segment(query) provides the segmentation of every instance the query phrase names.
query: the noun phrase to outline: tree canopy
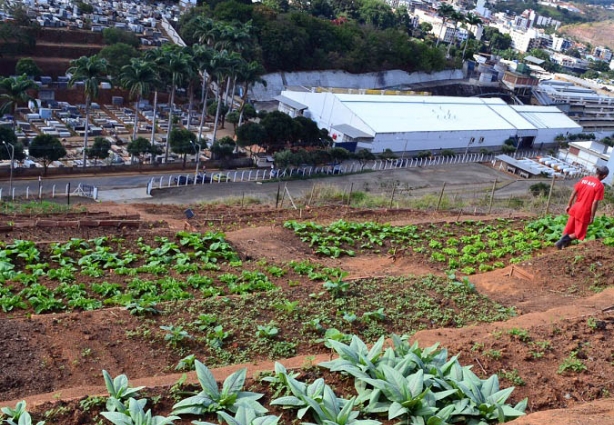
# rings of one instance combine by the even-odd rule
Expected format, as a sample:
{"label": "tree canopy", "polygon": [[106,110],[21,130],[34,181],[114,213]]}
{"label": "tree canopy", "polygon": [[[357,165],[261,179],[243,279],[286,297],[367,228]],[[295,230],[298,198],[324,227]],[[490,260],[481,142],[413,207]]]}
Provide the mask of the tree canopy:
{"label": "tree canopy", "polygon": [[44,170],[44,174],[46,175],[48,167],[51,162],[56,161],[66,156],[67,152],[58,137],[46,134],[40,134],[32,139],[29,145],[29,155],[37,159],[43,164]]}
{"label": "tree canopy", "polygon": [[87,157],[93,158],[102,160],[108,158],[110,154],[111,142],[104,137],[95,137],[93,142],[92,147],[88,148]]}

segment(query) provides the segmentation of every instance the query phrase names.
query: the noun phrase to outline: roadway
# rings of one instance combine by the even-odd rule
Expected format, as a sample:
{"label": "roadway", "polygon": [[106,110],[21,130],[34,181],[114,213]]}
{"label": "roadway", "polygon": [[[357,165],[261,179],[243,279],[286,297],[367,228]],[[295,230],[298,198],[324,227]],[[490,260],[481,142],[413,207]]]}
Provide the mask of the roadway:
{"label": "roadway", "polygon": [[[520,179],[486,165],[475,163],[467,164],[450,164],[424,167],[395,169],[357,174],[338,175],[314,179],[285,181],[253,182],[218,182],[176,187],[168,187],[169,177],[178,175],[177,171],[162,173],[148,173],[138,172],[116,175],[67,176],[50,178],[42,177],[43,197],[48,198],[55,184],[55,194],[64,194],[68,183],[72,194],[79,184],[97,186],[100,201],[133,202],[146,202],[176,204],[187,204],[226,198],[230,196],[259,198],[266,202],[274,200],[278,190],[285,191],[286,186],[291,197],[308,197],[315,186],[333,186],[344,192],[361,191],[376,195],[389,196],[394,187],[401,191],[411,191],[413,195],[423,195],[439,192],[445,182],[447,193],[480,193],[491,189],[494,181],[498,180],[498,189],[495,196],[503,198],[526,195],[530,185],[543,180],[531,179]],[[24,196],[28,186],[30,197],[37,197],[39,185],[38,178],[13,180],[16,196]],[[4,179],[0,184],[2,198],[6,199],[10,183]],[[155,182],[153,188],[152,197],[146,194],[146,186],[153,177]],[[571,185],[575,180],[557,181],[557,188],[561,185]],[[182,174],[192,175],[195,170],[187,169]],[[161,190],[159,187],[160,177],[163,181]]]}

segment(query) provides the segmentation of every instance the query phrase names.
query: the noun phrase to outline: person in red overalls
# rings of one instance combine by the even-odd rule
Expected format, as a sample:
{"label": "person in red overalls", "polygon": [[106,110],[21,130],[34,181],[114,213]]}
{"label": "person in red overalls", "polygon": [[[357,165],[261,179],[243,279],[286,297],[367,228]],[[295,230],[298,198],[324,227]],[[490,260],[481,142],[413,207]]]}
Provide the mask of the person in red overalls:
{"label": "person in red overalls", "polygon": [[583,240],[586,235],[588,227],[594,220],[599,201],[604,199],[604,186],[602,182],[609,174],[609,169],[605,166],[598,166],[596,169],[596,175],[582,178],[575,186],[568,203],[566,210],[569,214],[569,218],[565,228],[561,239],[554,244],[559,250],[568,246],[576,239]]}

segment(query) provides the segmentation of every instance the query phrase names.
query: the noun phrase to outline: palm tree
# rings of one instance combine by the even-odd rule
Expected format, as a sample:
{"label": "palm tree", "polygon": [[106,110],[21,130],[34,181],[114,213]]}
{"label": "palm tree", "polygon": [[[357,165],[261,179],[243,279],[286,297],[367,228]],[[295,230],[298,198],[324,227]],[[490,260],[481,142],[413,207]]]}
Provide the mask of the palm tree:
{"label": "palm tree", "polygon": [[202,131],[204,124],[207,109],[206,104],[207,104],[208,88],[207,84],[211,70],[211,61],[215,52],[212,48],[201,44],[195,44],[193,47],[194,59],[199,67],[202,81],[201,96],[201,102],[202,108],[199,126],[198,137],[199,142],[202,138]]}
{"label": "palm tree", "polygon": [[443,30],[446,28],[446,23],[448,19],[454,11],[454,7],[447,3],[441,3],[437,11],[437,13],[442,19],[442,26],[436,44],[437,48],[440,42]]}
{"label": "palm tree", "polygon": [[174,102],[176,88],[181,86],[189,73],[189,61],[192,59],[188,52],[178,45],[165,45],[156,56],[156,63],[161,66],[161,75],[166,76],[165,80],[170,86],[169,115],[165,146],[165,162],[168,160],[170,144],[169,143],[170,133],[172,129]]}
{"label": "palm tree", "polygon": [[238,126],[240,126],[242,122],[244,108],[247,102],[248,91],[250,87],[257,83],[260,83],[266,86],[266,81],[261,76],[266,72],[262,64],[256,61],[253,61],[248,63],[246,61],[239,70],[238,75],[238,80],[243,83],[243,92],[241,98],[241,105],[239,110],[240,114],[239,119]]}
{"label": "palm tree", "polygon": [[197,17],[194,21],[196,28],[194,31],[194,37],[198,38],[200,44],[212,47],[214,43],[213,39],[217,38],[219,26],[213,19],[204,17],[202,15]]}
{"label": "palm tree", "polygon": [[[156,85],[155,83],[153,87],[154,91],[153,115],[152,120],[152,131],[150,141],[151,146],[155,146],[156,119],[157,117],[157,107],[158,91],[164,88],[166,79],[168,79],[164,68],[160,66],[158,66],[157,72],[159,78]],[[150,62],[155,65],[161,65],[163,56],[163,52],[161,48],[154,48],[146,51],[144,55],[144,59]]]}
{"label": "palm tree", "polygon": [[456,33],[458,24],[464,22],[465,17],[462,13],[457,11],[453,11],[450,16],[450,20],[455,23],[454,24],[454,29],[451,42],[448,45],[446,56],[449,57],[450,48],[455,42]]}
{"label": "palm tree", "polygon": [[[465,17],[465,23],[472,27],[476,27],[479,28],[479,26],[483,23],[482,19],[478,16],[472,13],[468,13]],[[464,60],[466,50],[469,39],[469,37],[465,42],[462,55],[462,60]]]}
{"label": "palm tree", "polygon": [[83,82],[84,86],[85,102],[85,125],[83,157],[83,167],[86,166],[90,108],[92,100],[98,97],[100,84],[103,82],[109,82],[107,75],[108,64],[106,60],[95,55],[90,57],[84,56],[70,62],[71,66],[66,73],[72,75],[68,83],[71,87],[78,81]]}
{"label": "palm tree", "polygon": [[159,85],[160,78],[155,69],[153,63],[144,59],[136,58],[132,58],[129,65],[122,66],[120,76],[120,83],[122,87],[129,90],[130,99],[136,96],[137,100],[135,110],[135,119],[132,140],[136,140],[138,131],[139,109],[140,103],[143,97],[148,97],[152,89]]}
{"label": "palm tree", "polygon": [[20,102],[26,102],[31,99],[28,93],[31,90],[38,90],[38,87],[34,81],[29,79],[25,74],[17,77],[8,77],[0,79],[0,91],[4,92],[0,94],[0,98],[6,100],[2,108],[7,110],[11,110],[13,115],[13,131],[16,127],[16,113],[17,107]]}
{"label": "palm tree", "polygon": [[189,99],[187,121],[187,125],[186,127],[189,132],[191,127],[192,111],[193,106],[194,102],[194,88],[197,83],[198,85],[200,69],[199,63],[196,59],[193,49],[194,48],[186,47],[184,49],[189,56],[187,63],[186,73],[185,78],[187,82],[187,88]]}
{"label": "palm tree", "polygon": [[212,138],[215,143],[220,115],[222,100],[222,92],[224,92],[224,84],[229,84],[231,77],[235,74],[238,67],[242,60],[240,54],[224,50],[215,54],[211,62],[213,79],[217,85],[217,108],[214,123]]}

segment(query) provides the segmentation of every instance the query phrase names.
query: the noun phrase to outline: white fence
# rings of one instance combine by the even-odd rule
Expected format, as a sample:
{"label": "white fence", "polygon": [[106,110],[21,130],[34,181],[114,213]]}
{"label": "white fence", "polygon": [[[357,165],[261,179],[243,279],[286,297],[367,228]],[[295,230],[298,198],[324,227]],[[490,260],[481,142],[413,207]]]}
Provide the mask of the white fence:
{"label": "white fence", "polygon": [[[213,173],[205,179],[195,179],[193,173],[165,176],[154,178],[148,183],[147,191],[149,195],[152,189],[157,189],[188,185],[221,184],[232,182],[244,182],[267,181],[284,178],[297,177],[309,177],[314,175],[355,173],[367,170],[379,171],[406,168],[426,167],[430,166],[495,161],[496,154],[469,153],[455,156],[438,156],[430,158],[415,158],[379,159],[367,162],[363,164],[354,160],[345,162],[336,166],[327,165],[318,167],[310,166],[279,169],[250,169]],[[523,151],[509,155],[514,158],[533,157],[538,155],[539,151]]]}
{"label": "white fence", "polygon": [[3,188],[0,188],[0,201],[12,201],[17,199],[34,200],[41,200],[45,198],[55,198],[58,196],[68,196],[72,194],[76,196],[87,197],[96,200],[98,196],[98,188],[94,186],[78,184],[77,188],[71,193],[70,183],[63,185],[58,185],[54,184],[50,186],[41,183],[33,187],[27,186],[24,188],[19,188],[13,187],[12,190],[8,190],[5,192]]}

